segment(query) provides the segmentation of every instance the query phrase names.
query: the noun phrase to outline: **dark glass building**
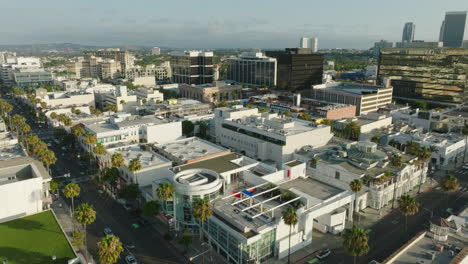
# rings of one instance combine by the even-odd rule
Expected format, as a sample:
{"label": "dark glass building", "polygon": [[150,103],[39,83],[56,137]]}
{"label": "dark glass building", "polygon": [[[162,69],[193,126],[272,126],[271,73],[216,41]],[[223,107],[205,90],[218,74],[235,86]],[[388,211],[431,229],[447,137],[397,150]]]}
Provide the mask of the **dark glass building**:
{"label": "dark glass building", "polygon": [[468,49],[454,48],[404,48],[400,49],[381,49],[379,60],[378,79],[389,78],[393,87],[393,97],[398,99],[409,100],[424,100],[436,104],[458,104],[468,102],[467,88],[468,86]]}
{"label": "dark glass building", "polygon": [[402,42],[413,42],[415,33],[415,24],[411,22],[409,22],[404,25],[404,26],[402,38]]}
{"label": "dark glass building", "polygon": [[281,89],[285,89],[293,91],[306,89],[310,89],[312,85],[318,84],[322,84],[323,64],[323,54],[315,53],[314,54],[310,48],[291,48],[284,51],[266,51],[266,56],[276,58],[277,60],[277,75],[276,86]]}
{"label": "dark glass building", "polygon": [[174,83],[178,83],[193,84],[197,85],[211,83],[213,82],[213,52],[193,51],[187,51],[183,52],[172,52],[168,55],[171,55],[171,60],[172,78]]}
{"label": "dark glass building", "polygon": [[462,47],[463,43],[464,34],[466,21],[467,11],[461,12],[446,12],[443,33],[443,37],[444,47],[451,47],[455,48]]}

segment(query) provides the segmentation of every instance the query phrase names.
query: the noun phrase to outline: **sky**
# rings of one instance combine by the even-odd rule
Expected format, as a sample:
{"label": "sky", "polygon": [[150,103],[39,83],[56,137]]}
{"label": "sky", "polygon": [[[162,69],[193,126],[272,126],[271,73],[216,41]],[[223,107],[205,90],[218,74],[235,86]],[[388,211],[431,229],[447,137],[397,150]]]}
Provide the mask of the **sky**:
{"label": "sky", "polygon": [[[319,48],[348,48],[367,49],[381,39],[392,41],[401,41],[402,30],[405,22],[414,22],[416,26],[415,40],[437,41],[440,27],[446,11],[468,11],[468,0],[330,0],[326,1],[310,0],[140,0],[49,0],[42,1],[32,0],[0,0],[0,44],[30,44],[69,43],[106,46],[135,45],[181,48],[274,48],[297,47],[302,36],[319,37]],[[465,39],[468,39],[468,25],[465,30]]]}

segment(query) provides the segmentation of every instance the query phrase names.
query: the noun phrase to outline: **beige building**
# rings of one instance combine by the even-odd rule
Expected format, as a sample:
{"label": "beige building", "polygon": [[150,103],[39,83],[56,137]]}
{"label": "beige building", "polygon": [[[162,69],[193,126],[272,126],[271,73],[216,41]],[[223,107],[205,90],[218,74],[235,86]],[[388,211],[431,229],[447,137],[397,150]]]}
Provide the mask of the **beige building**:
{"label": "beige building", "polygon": [[106,59],[99,57],[91,56],[87,58],[80,57],[76,61],[68,62],[66,65],[68,71],[73,72],[77,78],[90,78],[111,79],[120,77],[122,69],[120,62],[112,59]]}
{"label": "beige building", "polygon": [[220,81],[216,81],[211,84],[195,85],[179,84],[179,92],[181,97],[193,99],[201,101],[207,103],[212,103],[224,100],[235,100],[241,98],[241,94],[242,86],[238,85],[231,85]]}

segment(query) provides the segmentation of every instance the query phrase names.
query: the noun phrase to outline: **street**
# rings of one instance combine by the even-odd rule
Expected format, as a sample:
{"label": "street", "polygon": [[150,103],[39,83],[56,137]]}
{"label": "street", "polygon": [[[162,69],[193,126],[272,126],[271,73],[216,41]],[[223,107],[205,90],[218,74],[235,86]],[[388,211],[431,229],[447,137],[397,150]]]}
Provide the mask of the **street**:
{"label": "street", "polygon": [[[50,149],[54,151],[58,160],[51,168],[51,176],[56,178],[63,185],[70,181],[79,182],[81,189],[81,193],[78,199],[75,198],[75,207],[81,203],[87,203],[92,204],[97,213],[97,217],[95,222],[87,227],[87,241],[88,249],[94,257],[94,261],[98,259],[97,248],[97,243],[100,238],[104,236],[103,231],[105,227],[111,228],[114,234],[119,237],[126,250],[122,253],[118,263],[121,264],[125,263],[124,257],[131,254],[135,256],[139,263],[184,263],[187,261],[177,252],[150,226],[140,227],[136,229],[131,226],[136,221],[126,209],[114,199],[104,193],[98,192],[98,185],[92,181],[86,172],[89,168],[89,162],[82,162],[77,156],[81,150],[72,146],[63,146],[54,142],[53,129],[42,127],[35,123],[34,118],[18,108],[17,104],[11,102],[15,107],[11,115],[18,114],[24,116],[31,127],[32,132],[39,136],[41,140],[48,144]],[[69,178],[60,177],[67,173],[71,173]],[[70,199],[64,198],[62,193],[59,194],[69,203],[71,203]]]}

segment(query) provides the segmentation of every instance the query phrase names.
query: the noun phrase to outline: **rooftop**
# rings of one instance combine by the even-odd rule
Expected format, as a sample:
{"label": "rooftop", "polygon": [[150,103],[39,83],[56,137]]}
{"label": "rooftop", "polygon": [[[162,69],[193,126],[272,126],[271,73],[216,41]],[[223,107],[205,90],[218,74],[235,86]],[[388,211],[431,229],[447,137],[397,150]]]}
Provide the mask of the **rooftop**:
{"label": "rooftop", "polygon": [[142,149],[139,145],[131,145],[129,146],[125,146],[112,149],[107,149],[110,155],[117,152],[121,152],[127,166],[131,160],[136,158],[140,159],[141,164],[143,169],[144,168],[152,166],[157,166],[166,163],[170,163],[170,161],[155,152]]}
{"label": "rooftop", "polygon": [[203,168],[212,170],[218,173],[221,173],[239,168],[241,166],[233,161],[242,157],[241,155],[234,153],[229,154],[215,157],[197,162],[191,163],[173,168],[180,171],[191,169]]}
{"label": "rooftop", "polygon": [[15,145],[1,146],[0,147],[0,161],[12,159],[20,157],[25,157],[26,155],[24,151],[20,145],[18,144],[13,144]]}
{"label": "rooftop", "polygon": [[298,178],[291,181],[286,182],[280,185],[281,188],[290,190],[293,189],[297,190],[310,196],[317,199],[317,201],[310,201],[313,203],[308,205],[314,205],[314,202],[318,203],[324,200],[326,200],[344,191],[340,189],[322,182],[315,180],[311,178]]}
{"label": "rooftop", "polygon": [[34,264],[51,263],[51,256],[56,256],[55,263],[67,263],[69,259],[77,258],[60,227],[51,210],[44,212],[20,218],[2,223],[0,223],[0,239],[1,257],[7,258],[9,264],[20,264],[25,263]]}
{"label": "rooftop", "polygon": [[9,183],[19,181],[40,177],[44,180],[50,179],[51,177],[42,163],[32,158],[28,157],[19,157],[6,160],[0,160],[0,185]]}
{"label": "rooftop", "polygon": [[381,85],[373,85],[357,83],[345,83],[335,82],[337,83],[333,83],[314,85],[313,88],[316,89],[320,89],[320,90],[324,89],[332,91],[340,92],[345,93],[357,95],[364,95],[368,94],[375,93],[380,89],[385,89],[385,87]]}
{"label": "rooftop", "polygon": [[[424,235],[421,239],[411,246],[410,247],[399,249],[405,251],[392,263],[397,264],[415,263],[434,264],[446,264],[451,262],[453,258],[450,254],[449,250],[445,249],[441,252],[440,252],[435,249],[435,245],[433,239]],[[449,239],[445,242],[461,248],[462,248],[466,243],[452,236],[448,236]],[[436,255],[432,261],[432,254]]]}
{"label": "rooftop", "polygon": [[184,162],[221,153],[225,152],[229,152],[229,150],[205,140],[195,137],[189,138],[178,140],[163,144],[160,144],[155,146],[159,151],[170,155]]}

